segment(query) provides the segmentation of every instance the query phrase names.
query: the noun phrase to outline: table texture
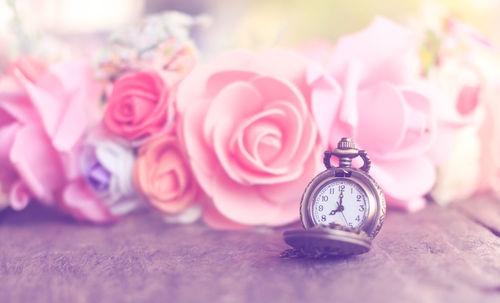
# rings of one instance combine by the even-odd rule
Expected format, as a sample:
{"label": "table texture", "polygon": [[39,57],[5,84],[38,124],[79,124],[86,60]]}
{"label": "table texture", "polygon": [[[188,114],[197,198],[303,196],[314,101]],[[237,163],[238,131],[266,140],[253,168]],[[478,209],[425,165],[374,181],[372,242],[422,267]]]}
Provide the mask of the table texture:
{"label": "table texture", "polygon": [[481,196],[444,207],[431,205],[422,211],[410,214],[389,210],[386,221],[370,252],[363,255],[324,260],[300,259],[283,259],[278,256],[287,246],[282,239],[282,232],[297,226],[275,229],[256,229],[241,231],[214,231],[201,223],[186,225],[167,225],[156,211],[144,210],[129,216],[116,224],[100,226],[78,223],[57,213],[39,206],[31,206],[23,212],[3,211],[0,215],[0,302],[273,302],[500,302],[500,201],[488,196]]}

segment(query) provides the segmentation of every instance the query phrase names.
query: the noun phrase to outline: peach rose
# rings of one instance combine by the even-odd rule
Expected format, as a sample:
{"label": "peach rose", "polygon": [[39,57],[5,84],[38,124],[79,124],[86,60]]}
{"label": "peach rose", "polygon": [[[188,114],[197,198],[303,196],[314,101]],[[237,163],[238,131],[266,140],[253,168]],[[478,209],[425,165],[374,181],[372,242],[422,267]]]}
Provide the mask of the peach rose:
{"label": "peach rose", "polygon": [[139,72],[134,74],[124,76],[118,79],[114,84],[112,92],[109,98],[104,117],[104,124],[111,132],[128,140],[133,141],[147,138],[154,134],[157,134],[166,129],[170,120],[171,112],[169,109],[172,92],[170,87],[167,87],[161,77],[156,72]]}
{"label": "peach rose", "polygon": [[[306,62],[302,57],[290,52],[274,50],[258,54],[242,52],[232,52],[224,54],[207,66],[198,66],[180,85],[177,103],[180,120],[180,131],[195,175],[200,185],[213,200],[213,206],[220,214],[220,218],[239,224],[252,225],[283,225],[298,219],[298,209],[301,195],[306,185],[316,175],[321,156],[317,130],[308,106],[311,94],[306,82]],[[209,225],[217,227],[216,216],[210,216]],[[232,228],[227,223],[223,228]]]}
{"label": "peach rose", "polygon": [[145,195],[153,206],[162,211],[169,214],[175,214],[183,211],[194,202],[197,192],[197,185],[185,160],[178,141],[176,137],[172,136],[160,137],[147,143],[140,148],[135,167],[134,177],[137,188]]}

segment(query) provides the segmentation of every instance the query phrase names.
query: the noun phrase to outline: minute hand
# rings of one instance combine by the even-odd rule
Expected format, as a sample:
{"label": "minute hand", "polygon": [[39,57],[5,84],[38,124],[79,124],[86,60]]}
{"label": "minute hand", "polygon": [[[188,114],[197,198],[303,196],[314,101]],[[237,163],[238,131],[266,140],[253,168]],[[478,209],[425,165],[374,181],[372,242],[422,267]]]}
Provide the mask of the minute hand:
{"label": "minute hand", "polygon": [[337,211],[343,212],[344,208],[343,204],[342,206],[343,198],[343,193],[341,192],[339,196],[339,201]]}
{"label": "minute hand", "polygon": [[341,192],[339,196],[339,205],[337,211],[339,211],[341,214],[347,226],[348,224],[347,220],[346,218],[344,214],[343,215],[344,207],[342,204],[343,198],[343,193]]}

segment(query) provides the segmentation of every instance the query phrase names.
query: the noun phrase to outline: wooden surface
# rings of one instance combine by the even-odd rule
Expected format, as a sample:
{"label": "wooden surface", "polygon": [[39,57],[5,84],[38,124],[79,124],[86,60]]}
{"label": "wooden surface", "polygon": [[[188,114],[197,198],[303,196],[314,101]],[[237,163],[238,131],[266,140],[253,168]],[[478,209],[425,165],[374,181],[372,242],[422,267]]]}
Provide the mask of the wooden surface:
{"label": "wooden surface", "polygon": [[287,247],[282,240],[282,230],[220,231],[210,230],[202,224],[183,226],[166,225],[158,214],[145,211],[126,218],[117,224],[102,227],[76,223],[50,211],[34,206],[20,213],[6,212],[0,213],[0,302],[273,302],[500,302],[500,202],[487,197],[479,197],[444,208],[433,205],[418,213],[408,214],[390,211],[385,224],[369,253],[354,257],[320,261],[304,259],[279,259],[279,253]]}

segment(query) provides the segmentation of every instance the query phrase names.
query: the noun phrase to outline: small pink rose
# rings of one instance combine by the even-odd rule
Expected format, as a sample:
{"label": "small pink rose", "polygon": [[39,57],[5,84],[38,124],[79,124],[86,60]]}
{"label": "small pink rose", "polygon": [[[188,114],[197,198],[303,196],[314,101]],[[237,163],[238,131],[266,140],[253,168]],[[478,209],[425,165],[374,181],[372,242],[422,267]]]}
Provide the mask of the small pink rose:
{"label": "small pink rose", "polygon": [[185,210],[193,203],[198,191],[198,187],[195,180],[185,159],[177,138],[173,136],[166,136],[157,138],[147,143],[140,148],[136,161],[134,179],[138,190],[144,194],[152,205],[163,212],[170,214],[176,214]]}
{"label": "small pink rose", "polygon": [[208,65],[195,68],[180,85],[177,102],[180,119],[181,134],[195,175],[200,185],[213,201],[213,207],[205,209],[211,213],[204,215],[207,223],[220,228],[247,225],[283,225],[298,219],[298,209],[301,195],[306,185],[317,172],[322,148],[319,143],[317,130],[309,110],[311,94],[306,84],[306,60],[291,52],[274,50],[256,54],[241,52],[225,53]]}
{"label": "small pink rose", "polygon": [[111,132],[128,140],[133,141],[147,138],[166,130],[172,113],[170,109],[172,94],[172,88],[167,86],[158,74],[154,72],[138,72],[138,73],[127,75],[120,78],[114,83],[113,89],[107,105],[104,117],[104,124]]}

